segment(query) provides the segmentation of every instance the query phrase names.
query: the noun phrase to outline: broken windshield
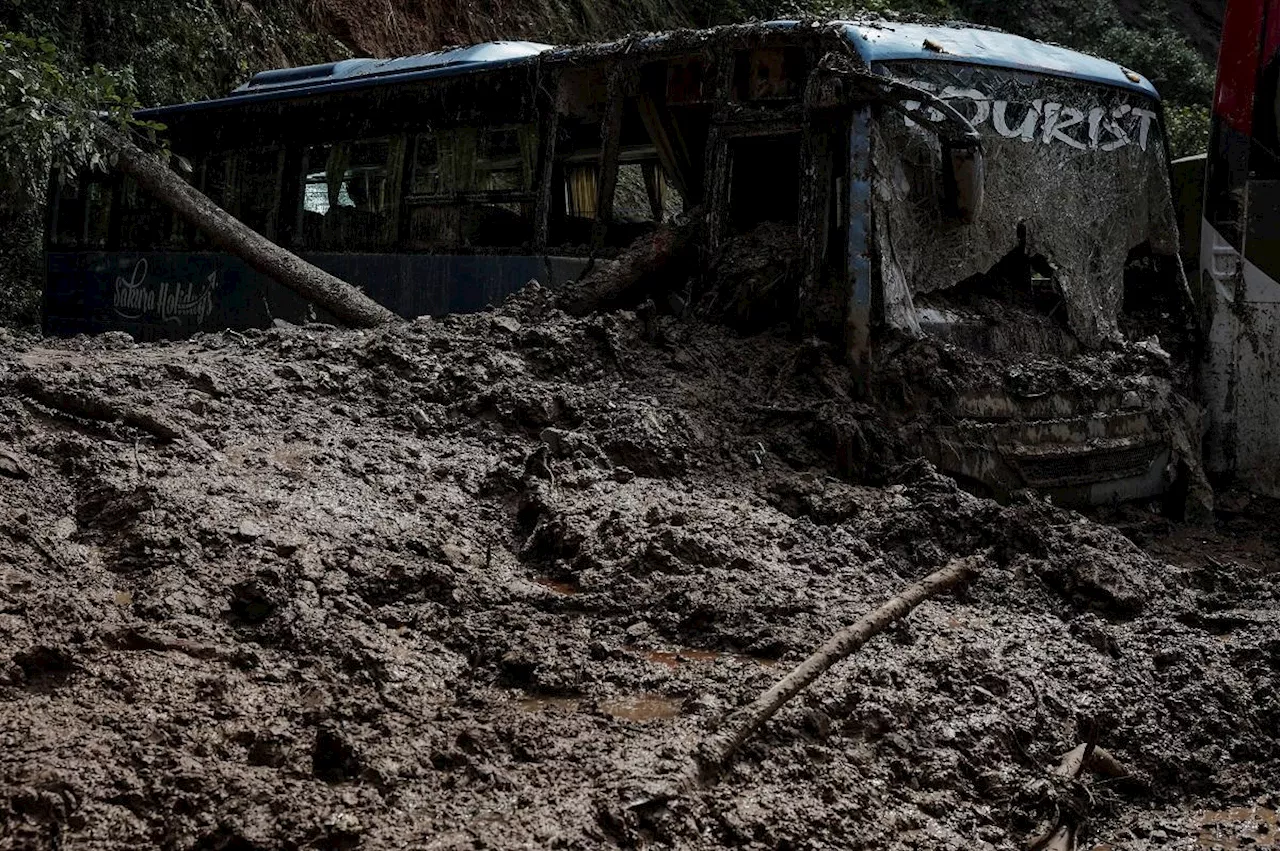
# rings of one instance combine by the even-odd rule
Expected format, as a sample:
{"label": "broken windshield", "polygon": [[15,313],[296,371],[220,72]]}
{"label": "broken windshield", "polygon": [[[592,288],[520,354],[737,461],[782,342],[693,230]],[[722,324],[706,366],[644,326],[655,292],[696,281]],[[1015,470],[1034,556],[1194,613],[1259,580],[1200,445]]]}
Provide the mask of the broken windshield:
{"label": "broken windshield", "polygon": [[1156,105],[1145,97],[1117,88],[1010,70],[940,62],[887,63],[881,71],[934,94],[954,105],[982,134],[986,157],[986,201],[982,213],[970,225],[948,218],[935,199],[941,197],[938,138],[909,117],[911,111],[930,107],[907,103],[907,116],[886,111],[873,132],[873,153],[878,189],[874,200],[886,322],[899,327],[917,328],[913,299],[947,289],[990,270],[1012,253],[1019,251],[1046,270],[1065,308],[1068,327],[1088,347],[1117,337],[1125,267],[1131,249],[1146,244],[1157,254],[1175,254],[1177,245],[1174,211],[1167,181],[1166,150]]}

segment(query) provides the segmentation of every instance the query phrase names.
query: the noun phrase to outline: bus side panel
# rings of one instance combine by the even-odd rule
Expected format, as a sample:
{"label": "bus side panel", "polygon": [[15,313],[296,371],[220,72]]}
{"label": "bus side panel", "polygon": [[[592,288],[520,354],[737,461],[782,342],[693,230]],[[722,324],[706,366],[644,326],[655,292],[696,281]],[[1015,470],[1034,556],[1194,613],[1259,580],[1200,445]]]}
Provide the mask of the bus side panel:
{"label": "bus side panel", "polygon": [[276,316],[298,321],[306,315],[306,302],[260,275],[235,258],[215,253],[166,252],[82,252],[49,254],[44,330],[47,334],[64,336],[80,333],[100,333],[111,330],[125,331],[139,340],[180,339],[201,331],[268,326]]}
{"label": "bus side panel", "polygon": [[1240,484],[1262,493],[1280,496],[1280,247],[1280,236],[1275,232],[1280,219],[1280,181],[1260,180],[1248,182],[1244,236],[1244,257],[1230,239],[1206,222],[1202,242],[1203,273],[1212,308],[1208,332],[1209,350],[1204,372],[1203,388],[1211,419],[1206,448],[1208,469],[1233,475]]}
{"label": "bus side panel", "polygon": [[1205,445],[1206,465],[1210,471],[1233,478],[1237,484],[1265,494],[1280,496],[1280,115],[1280,0],[1230,0],[1226,11],[1209,155],[1201,245],[1201,285],[1206,313],[1208,350],[1202,373],[1202,388],[1209,419]]}
{"label": "bus side panel", "polygon": [[576,278],[586,266],[586,260],[577,258],[551,258],[523,255],[435,255],[422,254],[388,255],[326,253],[303,255],[308,261],[361,288],[377,301],[404,317],[476,312],[501,300],[534,279],[549,286],[557,286]]}
{"label": "bus side panel", "polygon": [[[49,253],[44,333],[59,336],[120,330],[140,340],[181,339],[202,331],[269,327],[276,318],[297,324],[309,321],[334,322],[330,315],[231,256],[222,254],[166,252],[122,253]],[[471,255],[311,254],[303,258],[368,292],[370,296],[404,317],[480,311],[536,279],[554,286],[575,278],[586,268],[586,259],[530,256]]]}

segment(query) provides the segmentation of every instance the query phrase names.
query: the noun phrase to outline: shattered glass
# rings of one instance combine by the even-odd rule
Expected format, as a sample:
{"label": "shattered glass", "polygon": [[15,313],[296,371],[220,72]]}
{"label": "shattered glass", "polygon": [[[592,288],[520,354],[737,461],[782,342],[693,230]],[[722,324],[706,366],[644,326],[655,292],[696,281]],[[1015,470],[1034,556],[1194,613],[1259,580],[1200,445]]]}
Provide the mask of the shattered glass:
{"label": "shattered glass", "polygon": [[[1147,242],[1155,254],[1176,254],[1178,247],[1175,212],[1167,180],[1168,164],[1162,127],[1153,101],[1119,88],[1008,70],[944,62],[916,63],[887,63],[883,72],[936,94],[956,107],[982,133],[986,162],[985,205],[971,225],[946,216],[939,201],[943,197],[940,141],[934,133],[902,114],[885,110],[874,127],[872,145],[876,190],[873,204],[884,293],[883,317],[891,327],[916,328],[912,297],[948,289],[970,277],[987,272],[1025,239],[1024,252],[1047,261],[1066,307],[1068,325],[1084,346],[1093,346],[1120,336],[1117,319],[1122,303],[1125,262],[1132,248]],[[906,103],[907,110],[929,109],[918,103]]]}

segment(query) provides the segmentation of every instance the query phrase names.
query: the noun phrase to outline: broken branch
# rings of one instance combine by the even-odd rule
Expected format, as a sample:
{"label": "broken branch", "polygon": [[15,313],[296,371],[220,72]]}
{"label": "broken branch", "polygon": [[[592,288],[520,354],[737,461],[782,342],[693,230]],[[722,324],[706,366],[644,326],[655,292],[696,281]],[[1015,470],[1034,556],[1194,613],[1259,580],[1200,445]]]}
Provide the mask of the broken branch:
{"label": "broken branch", "polygon": [[983,560],[980,555],[951,560],[945,567],[908,587],[875,610],[852,624],[841,629],[796,668],[753,702],[729,715],[719,730],[704,743],[697,758],[699,779],[706,782],[720,772],[750,735],[761,727],[787,702],[835,664],[850,655],[896,620],[904,617],[922,602],[976,575]]}
{"label": "broken branch", "polygon": [[560,306],[569,314],[579,316],[641,300],[651,284],[663,277],[672,280],[679,277],[677,270],[688,258],[696,231],[693,223],[679,225],[665,225],[635,241],[615,261],[601,264],[577,283],[566,287],[559,298]]}
{"label": "broken branch", "polygon": [[[1087,771],[1096,773],[1111,778],[1130,777],[1130,772],[1111,753],[1091,740],[1076,747],[1062,757],[1060,763],[1053,770],[1054,775],[1076,781]],[[1075,812],[1061,813],[1051,828],[1029,844],[1029,851],[1075,851],[1082,815]]]}
{"label": "broken branch", "polygon": [[128,137],[103,123],[97,128],[100,141],[115,154],[117,167],[179,216],[207,235],[215,245],[241,259],[251,267],[327,310],[341,321],[358,328],[374,327],[398,321],[397,315],[353,286],[270,241],[235,218],[181,178],[159,159],[136,145]]}

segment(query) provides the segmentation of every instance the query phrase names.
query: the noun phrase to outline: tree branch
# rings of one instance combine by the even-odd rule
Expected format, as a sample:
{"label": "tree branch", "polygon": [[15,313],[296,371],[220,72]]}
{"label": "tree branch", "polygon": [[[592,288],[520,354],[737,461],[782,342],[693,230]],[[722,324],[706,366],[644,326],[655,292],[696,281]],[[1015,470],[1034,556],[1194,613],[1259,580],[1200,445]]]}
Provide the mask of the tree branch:
{"label": "tree branch", "polygon": [[697,779],[706,783],[723,769],[746,740],[763,725],[787,702],[835,664],[850,655],[896,620],[904,617],[922,602],[976,575],[985,561],[981,555],[953,560],[945,567],[912,585],[855,623],[841,629],[796,668],[753,702],[729,715],[716,733],[705,741],[697,756]]}

